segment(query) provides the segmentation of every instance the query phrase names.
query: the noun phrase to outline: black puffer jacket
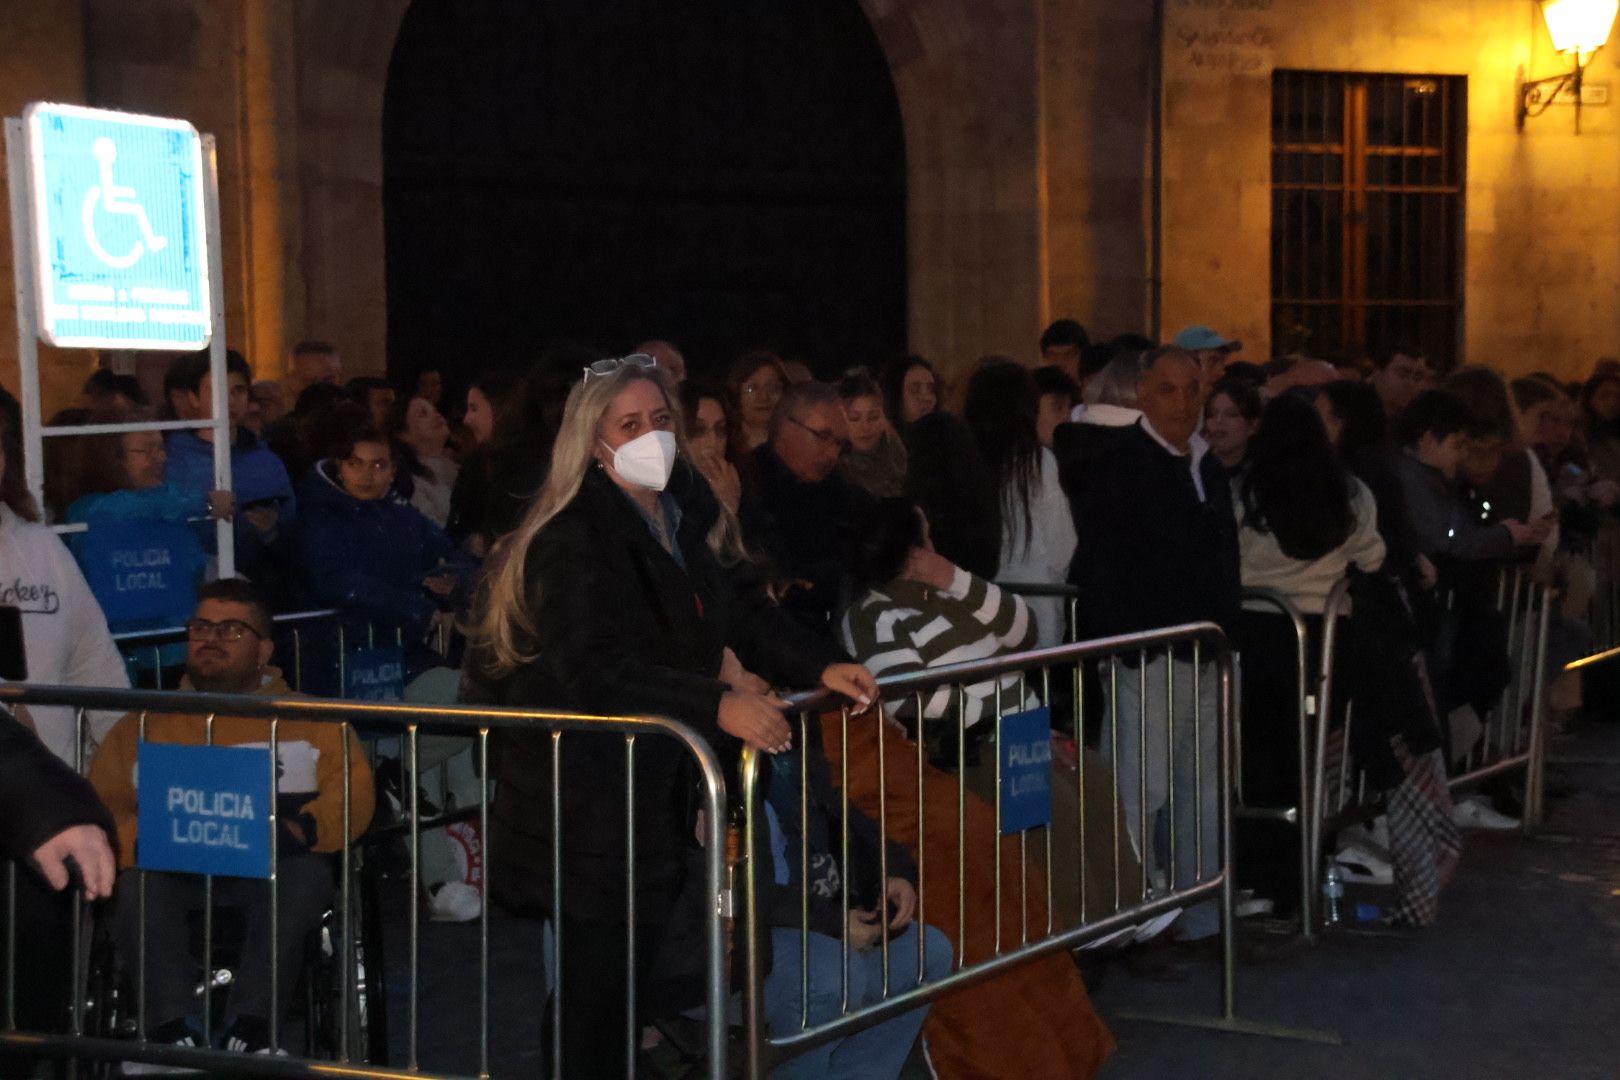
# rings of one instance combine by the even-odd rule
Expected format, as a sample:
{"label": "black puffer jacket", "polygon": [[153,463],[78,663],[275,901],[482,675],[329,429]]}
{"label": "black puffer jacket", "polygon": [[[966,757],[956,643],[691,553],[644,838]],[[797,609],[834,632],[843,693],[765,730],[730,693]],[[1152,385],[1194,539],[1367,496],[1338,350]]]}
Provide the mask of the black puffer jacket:
{"label": "black puffer jacket", "polygon": [[[659,715],[681,721],[713,745],[723,764],[735,761],[739,744],[717,726],[718,706],[727,687],[718,678],[724,648],[730,645],[747,668],[778,685],[804,689],[816,684],[827,665],[843,659],[834,648],[801,629],[762,598],[737,596],[705,543],[719,510],[707,483],[684,462],[677,465],[669,490],[682,511],[677,537],[685,569],[661,546],[631,500],[599,469],[590,470],[577,497],[542,530],[527,554],[526,574],[538,614],[537,658],[506,678],[474,687],[469,696],[489,703],[610,715]],[[579,919],[622,919],[627,833],[633,827],[637,882],[648,889],[674,889],[681,879],[693,818],[689,796],[696,778],[689,755],[673,738],[643,736],[635,748],[635,822],[627,826],[624,737],[568,733],[561,738],[561,795],[564,911]],[[522,914],[552,914],[551,851],[551,738],[548,731],[500,733],[497,746],[491,889],[500,903]]]}
{"label": "black puffer jacket", "polygon": [[5,712],[0,711],[0,856],[26,861],[42,843],[71,826],[86,824],[102,826],[116,846],[112,818],[90,784],[44,747],[33,733]]}

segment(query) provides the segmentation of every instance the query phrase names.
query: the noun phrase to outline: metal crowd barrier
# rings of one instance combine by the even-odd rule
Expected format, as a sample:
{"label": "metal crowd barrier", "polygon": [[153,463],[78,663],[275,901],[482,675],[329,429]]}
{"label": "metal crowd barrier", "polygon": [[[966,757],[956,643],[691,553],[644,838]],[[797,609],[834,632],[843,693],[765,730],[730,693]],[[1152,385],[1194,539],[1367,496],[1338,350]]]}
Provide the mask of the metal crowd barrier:
{"label": "metal crowd barrier", "polygon": [[[216,716],[268,720],[269,762],[277,762],[281,723],[295,720],[336,725],[343,750],[343,835],[352,833],[351,730],[356,727],[396,729],[402,736],[412,776],[417,774],[419,729],[452,731],[475,739],[481,778],[477,814],[486,847],[478,936],[477,1068],[461,1070],[467,1075],[490,1076],[489,748],[492,731],[544,728],[551,736],[553,839],[549,856],[556,897],[569,889],[563,870],[560,766],[563,741],[574,732],[623,736],[627,825],[635,820],[636,742],[650,738],[672,738],[684,747],[696,767],[705,822],[703,888],[715,901],[705,904],[707,1072],[713,1080],[726,1078],[725,984],[721,912],[731,906],[723,885],[725,784],[720,764],[709,746],[684,725],[659,717],[597,717],[537,710],[435,707],[260,696],[96,689],[0,683],[0,705],[57,705],[77,709],[80,772],[86,766],[86,710],[123,711],[137,718],[143,743],[149,715],[178,714],[198,718],[211,745]],[[358,1001],[354,935],[348,931],[354,906],[354,844],[341,848],[337,911],[341,932],[338,1034],[330,1060],[162,1045],[148,1041],[146,939],[152,913],[145,904],[148,871],[139,871],[140,943],[137,956],[120,958],[135,985],[135,1039],[117,1038],[87,1028],[86,1012],[97,1006],[90,998],[87,934],[90,914],[79,892],[73,894],[71,953],[73,991],[61,1031],[23,1031],[14,1022],[20,973],[15,969],[17,933],[15,863],[8,874],[5,986],[8,1006],[0,1036],[0,1048],[32,1056],[68,1059],[69,1063],[130,1061],[207,1070],[228,1075],[398,1077],[435,1077],[419,1060],[422,895],[420,833],[433,823],[423,820],[417,784],[407,794],[409,922],[406,1042],[403,1068],[363,1060],[354,1031],[365,1009],[387,1009],[380,971],[369,971],[370,1000]],[[272,842],[269,880],[271,1001],[277,1001],[279,916],[276,872],[280,843],[273,797],[268,822]],[[204,879],[202,970],[207,987],[214,974],[213,876]],[[642,1032],[637,1023],[635,968],[626,971],[629,1022],[624,1036],[627,1068],[633,1075]],[[627,828],[626,935],[634,958],[636,839],[634,827]],[[563,1077],[561,988],[553,988],[552,1076]],[[560,920],[553,919],[558,970],[566,947]],[[205,1029],[214,1024],[208,991],[200,988]],[[270,1017],[271,1046],[282,1047],[280,1016]],[[276,764],[270,764],[270,791],[276,791]],[[537,1029],[543,1011],[534,1009]]]}
{"label": "metal crowd barrier", "polygon": [[[1506,618],[1510,678],[1497,707],[1484,717],[1482,733],[1457,768],[1446,746],[1450,789],[1457,790],[1504,773],[1523,771],[1526,778],[1522,830],[1529,835],[1539,826],[1543,809],[1548,626],[1558,592],[1536,581],[1527,566],[1506,566],[1498,578],[1496,608]],[[1374,816],[1380,806],[1375,793],[1369,793],[1364,775],[1355,768],[1349,743],[1355,703],[1347,702],[1343,725],[1337,732],[1330,730],[1335,682],[1332,663],[1339,619],[1349,614],[1347,582],[1341,582],[1329,596],[1323,618],[1320,694],[1317,711],[1312,789],[1316,805],[1312,835],[1312,872],[1321,870],[1326,834],[1341,824]],[[1329,745],[1337,740],[1337,775],[1329,776]]]}
{"label": "metal crowd barrier", "polygon": [[[1248,806],[1244,799],[1241,712],[1239,707],[1234,747],[1235,795],[1237,802],[1234,812],[1239,818],[1278,821],[1295,826],[1299,831],[1301,873],[1300,934],[1306,941],[1315,937],[1314,899],[1316,895],[1316,867],[1313,855],[1315,815],[1311,811],[1315,804],[1312,798],[1313,729],[1312,718],[1323,695],[1321,688],[1328,676],[1325,665],[1313,685],[1309,675],[1309,634],[1305,616],[1289,598],[1276,590],[1261,588],[1244,588],[1242,595],[1245,608],[1255,603],[1273,609],[1290,622],[1294,633],[1297,699],[1299,801],[1296,805],[1283,807]],[[1332,611],[1333,597],[1342,598],[1348,587],[1347,578],[1335,584],[1329,602]]]}
{"label": "metal crowd barrier", "polygon": [[[833,785],[841,792],[841,905],[844,917],[839,1015],[826,1022],[810,1021],[808,829],[801,826],[797,855],[800,883],[798,1030],[767,1031],[763,950],[765,877],[775,870],[748,859],[743,878],[747,988],[745,1000],[747,1075],[756,1079],[781,1061],[927,1004],[936,998],[1056,951],[1072,949],[1158,915],[1208,899],[1218,902],[1222,949],[1221,1018],[1194,1022],[1217,1028],[1287,1035],[1283,1030],[1246,1026],[1236,1018],[1230,773],[1233,703],[1233,660],[1228,640],[1214,624],[1201,623],[945,666],[879,681],[884,700],[909,700],[918,717],[917,740],[908,744],[877,717],[858,721],[876,724],[879,789],[876,818],[881,836],[890,836],[888,765],[893,759],[910,784],[914,757],[918,829],[917,950],[915,957],[893,957],[886,918],[877,948],[881,951],[882,999],[852,1009],[849,994],[850,704],[821,691],[791,698],[790,723],[796,728],[801,822],[809,809],[808,731],[820,712],[836,713],[843,749],[831,763]],[[995,788],[1002,791],[1001,739],[1005,708],[1002,676],[1017,675],[1016,712],[1032,697],[1051,704],[1054,668],[1072,669],[1077,731],[1084,693],[1078,665],[1086,660],[1100,663],[1109,704],[1103,744],[1113,746],[1112,821],[1088,823],[1109,829],[1115,903],[1086,898],[1087,823],[1084,760],[1075,773],[1078,816],[1073,842],[1078,846],[1079,924],[1056,925],[1053,904],[1053,834],[1057,821],[1018,834],[1018,897],[1002,895],[1002,803],[995,804],[996,840],[994,853],[967,851],[967,705],[969,685],[996,680],[994,715],[979,722],[994,725]],[[1120,879],[1121,825],[1138,824],[1137,837],[1151,837],[1148,789],[1150,750],[1131,761],[1118,753],[1122,731],[1146,751],[1152,739],[1163,738],[1170,856],[1163,890],[1154,890],[1148,867],[1128,896]],[[957,760],[954,781],[944,781],[956,807],[956,876],[949,881],[931,873],[927,862],[924,724],[954,724]],[[1176,848],[1189,808],[1177,808],[1176,695],[1191,694],[1193,737],[1191,832],[1195,870],[1190,881],[1178,874]],[[969,858],[995,875],[995,945],[984,958],[965,955]],[[742,769],[745,853],[754,853],[768,825],[762,802],[762,756],[746,750]],[[951,972],[925,982],[928,915],[942,907],[957,916]],[[924,720],[925,700],[942,686],[955,689],[956,719]],[[1214,696],[1216,760],[1204,761],[1202,712],[1206,694]],[[1045,921],[1030,920],[1029,872],[1032,866],[1045,877]],[[1215,870],[1205,873],[1205,795],[1215,806]],[[1120,809],[1120,779],[1126,770],[1140,783],[1138,804]],[[917,986],[891,993],[890,974],[916,961]],[[1163,678],[1165,714],[1149,716],[1150,679]],[[1135,689],[1142,705],[1132,716],[1121,713],[1119,688]],[[1003,941],[1003,907],[1021,913],[1016,934]],[[1182,657],[1190,657],[1190,676],[1177,678]],[[1177,658],[1153,673],[1154,660]],[[890,875],[885,852],[879,877]]]}

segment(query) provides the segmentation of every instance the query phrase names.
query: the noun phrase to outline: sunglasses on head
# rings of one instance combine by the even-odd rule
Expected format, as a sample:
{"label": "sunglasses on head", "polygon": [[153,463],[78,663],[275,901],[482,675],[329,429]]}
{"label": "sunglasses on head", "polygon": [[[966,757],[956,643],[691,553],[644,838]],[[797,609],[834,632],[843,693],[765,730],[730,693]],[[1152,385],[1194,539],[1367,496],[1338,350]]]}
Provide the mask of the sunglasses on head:
{"label": "sunglasses on head", "polygon": [[639,368],[644,370],[658,367],[656,358],[643,353],[634,353],[623,357],[603,359],[586,366],[583,370],[583,381],[587,382],[594,377],[606,377],[626,366]]}

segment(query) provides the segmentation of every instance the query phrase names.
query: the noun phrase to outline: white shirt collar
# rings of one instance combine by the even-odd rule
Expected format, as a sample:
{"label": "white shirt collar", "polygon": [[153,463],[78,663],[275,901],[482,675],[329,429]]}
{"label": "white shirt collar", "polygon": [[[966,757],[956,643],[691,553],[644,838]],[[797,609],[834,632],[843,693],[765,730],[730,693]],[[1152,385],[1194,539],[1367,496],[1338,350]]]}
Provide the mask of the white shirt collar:
{"label": "white shirt collar", "polygon": [[1206,499],[1201,474],[1201,464],[1204,457],[1209,451],[1209,444],[1199,431],[1195,431],[1190,437],[1187,451],[1179,450],[1162,437],[1154,428],[1147,416],[1143,414],[1140,420],[1141,427],[1151,438],[1172,455],[1182,458],[1188,458],[1194,484],[1201,502]]}

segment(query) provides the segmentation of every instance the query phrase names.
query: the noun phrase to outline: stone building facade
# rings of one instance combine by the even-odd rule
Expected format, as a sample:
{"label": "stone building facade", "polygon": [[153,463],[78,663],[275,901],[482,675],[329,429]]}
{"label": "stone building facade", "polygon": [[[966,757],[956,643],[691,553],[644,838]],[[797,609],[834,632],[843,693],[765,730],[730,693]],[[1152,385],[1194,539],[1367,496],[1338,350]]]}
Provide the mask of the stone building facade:
{"label": "stone building facade", "polygon": [[[1613,106],[1589,104],[1575,135],[1572,109],[1560,104],[1516,130],[1516,81],[1561,70],[1532,0],[1125,0],[859,0],[889,61],[905,129],[909,347],[959,372],[987,352],[1033,358],[1034,338],[1048,319],[1072,314],[1101,335],[1209,322],[1246,341],[1251,359],[1272,353],[1272,115],[1274,73],[1279,70],[1459,77],[1466,80],[1465,181],[1461,195],[1459,355],[1521,370],[1550,369],[1575,378],[1600,355],[1620,354],[1620,135]],[[308,336],[339,341],[352,372],[384,370],[387,342],[380,126],[391,48],[410,0],[0,0],[0,111],[15,116],[29,100],[67,101],[184,117],[219,139],[228,328],[265,376],[277,374],[291,342]],[[70,403],[91,359],[44,350],[46,408]],[[14,313],[0,308],[0,383],[16,388]],[[1587,82],[1610,85],[1620,46],[1598,53]]]}

